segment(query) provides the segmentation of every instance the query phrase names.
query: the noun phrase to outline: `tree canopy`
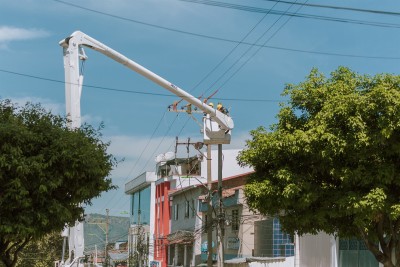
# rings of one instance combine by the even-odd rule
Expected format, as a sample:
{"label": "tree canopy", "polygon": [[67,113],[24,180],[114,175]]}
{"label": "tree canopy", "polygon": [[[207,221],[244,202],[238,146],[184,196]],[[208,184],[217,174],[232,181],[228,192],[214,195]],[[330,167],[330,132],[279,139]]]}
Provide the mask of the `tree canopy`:
{"label": "tree canopy", "polygon": [[17,261],[17,256],[21,249],[32,239],[38,239],[49,233],[62,230],[66,223],[73,224],[77,220],[82,220],[84,212],[81,204],[90,205],[93,198],[97,197],[103,192],[114,188],[109,175],[116,162],[114,157],[106,152],[109,144],[102,141],[100,130],[84,124],[80,129],[70,129],[66,118],[46,112],[40,105],[28,104],[19,107],[8,100],[1,100],[0,105],[0,259],[7,266],[14,266]]}
{"label": "tree canopy", "polygon": [[[378,261],[387,266],[400,266],[400,76],[388,74],[380,74],[372,76],[358,74],[345,67],[340,67],[327,77],[314,68],[305,81],[296,85],[288,84],[282,94],[290,100],[282,105],[277,117],[279,121],[268,129],[261,127],[251,131],[251,138],[238,158],[240,164],[254,167],[255,171],[245,188],[245,194],[250,207],[264,214],[277,215],[285,230],[301,234],[324,232],[345,237],[356,237],[362,239]],[[391,261],[391,251],[395,251],[396,261]]]}

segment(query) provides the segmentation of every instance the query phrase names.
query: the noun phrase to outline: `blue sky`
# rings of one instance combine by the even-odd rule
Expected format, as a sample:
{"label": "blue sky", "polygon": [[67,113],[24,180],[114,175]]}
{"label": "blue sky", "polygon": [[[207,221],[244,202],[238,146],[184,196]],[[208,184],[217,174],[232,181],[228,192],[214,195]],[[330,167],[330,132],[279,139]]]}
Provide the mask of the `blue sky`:
{"label": "blue sky", "polygon": [[[282,91],[286,83],[299,83],[305,78],[312,68],[316,67],[327,75],[341,65],[346,66],[360,73],[373,74],[386,72],[396,74],[400,72],[400,53],[399,49],[400,15],[294,5],[263,0],[240,0],[208,1],[148,0],[61,0],[0,0],[0,98],[9,98],[20,103],[27,101],[39,102],[56,113],[65,114],[64,76],[62,50],[57,42],[79,29],[196,96],[208,96],[218,89],[214,102],[222,101],[230,110],[235,123],[231,144],[223,148],[242,148],[249,131],[260,126],[268,126],[275,122]],[[201,140],[200,127],[186,115],[167,112],[167,106],[177,99],[161,88],[99,53],[86,49],[86,53],[89,57],[84,68],[84,87],[81,102],[82,120],[95,126],[105,122],[104,139],[111,142],[110,150],[116,157],[126,159],[113,171],[112,179],[121,188],[102,195],[87,212],[105,213],[107,207],[114,216],[129,209],[129,199],[123,192],[125,183],[142,172],[155,170],[154,158],[159,154],[172,150],[176,135],[181,139]],[[302,0],[293,2],[395,12],[400,12],[400,4],[396,1],[308,1]],[[279,16],[279,12],[286,14],[311,15],[314,18]],[[266,47],[248,45],[255,43]]]}

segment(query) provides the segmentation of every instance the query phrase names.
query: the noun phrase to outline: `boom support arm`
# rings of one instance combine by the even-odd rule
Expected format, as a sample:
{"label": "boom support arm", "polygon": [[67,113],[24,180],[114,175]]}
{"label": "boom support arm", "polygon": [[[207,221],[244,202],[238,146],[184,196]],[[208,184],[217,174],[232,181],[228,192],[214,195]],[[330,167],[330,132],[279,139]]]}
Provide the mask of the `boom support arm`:
{"label": "boom support arm", "polygon": [[[79,31],[77,31],[59,43],[64,48],[64,60],[66,83],[67,109],[67,115],[71,117],[71,121],[76,121],[73,119],[74,115],[80,124],[80,106],[79,100],[82,88],[83,77],[79,70],[79,60],[87,59],[82,47],[87,47],[97,51],[125,66],[157,84],[191,104],[195,106],[208,115],[204,123],[204,135],[205,143],[214,144],[230,144],[230,131],[235,127],[231,117],[211,107],[197,98],[188,93],[177,86],[116,51],[91,37]],[[68,112],[68,98],[72,108]],[[72,87],[76,87],[74,91]]]}

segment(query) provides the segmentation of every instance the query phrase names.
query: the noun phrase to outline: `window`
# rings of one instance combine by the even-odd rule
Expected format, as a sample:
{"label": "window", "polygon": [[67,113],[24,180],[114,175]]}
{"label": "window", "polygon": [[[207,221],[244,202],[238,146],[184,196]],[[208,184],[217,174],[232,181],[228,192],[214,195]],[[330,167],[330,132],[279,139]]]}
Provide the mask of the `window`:
{"label": "window", "polygon": [[179,219],[178,212],[179,208],[179,204],[175,204],[174,207],[174,220],[178,220]]}
{"label": "window", "polygon": [[189,218],[190,210],[190,208],[189,201],[186,201],[185,204],[185,218]]}
{"label": "window", "polygon": [[196,213],[196,209],[197,211],[195,204],[195,199],[192,199],[192,217],[195,217]]}
{"label": "window", "polygon": [[231,222],[232,230],[234,231],[238,231],[239,229],[239,211],[238,209],[234,209],[233,211],[232,209],[232,224]]}

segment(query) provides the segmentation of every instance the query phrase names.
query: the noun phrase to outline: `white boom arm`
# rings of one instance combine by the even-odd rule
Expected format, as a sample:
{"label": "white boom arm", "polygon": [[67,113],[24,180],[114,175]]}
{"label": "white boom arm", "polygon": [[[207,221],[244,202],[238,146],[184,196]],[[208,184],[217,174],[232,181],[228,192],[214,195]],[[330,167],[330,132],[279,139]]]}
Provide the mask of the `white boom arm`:
{"label": "white boom arm", "polygon": [[[207,115],[204,119],[203,126],[204,142],[207,144],[229,144],[231,137],[231,131],[235,125],[231,117],[215,109],[168,81],[121,54],[89,36],[77,30],[70,36],[58,42],[63,48],[65,76],[66,112],[69,119],[71,128],[77,128],[81,126],[80,103],[80,99],[82,90],[83,78],[80,68],[80,62],[87,59],[83,47],[91,48],[107,56],[159,85],[203,111]],[[83,227],[82,223],[77,222],[75,227],[69,229],[69,257],[64,266],[70,266],[82,256],[84,248]]]}
{"label": "white boom arm", "polygon": [[58,43],[64,48],[64,60],[66,87],[67,116],[69,116],[73,125],[76,121],[75,127],[80,124],[80,97],[82,88],[83,76],[80,72],[79,67],[80,60],[86,60],[87,58],[82,47],[87,47],[97,51],[107,56],[152,81],[191,104],[195,106],[208,115],[204,122],[204,142],[210,144],[230,144],[230,131],[235,127],[231,117],[211,107],[197,98],[188,93],[177,86],[154,73],[137,63],[82,32],[76,31],[70,36]]}

